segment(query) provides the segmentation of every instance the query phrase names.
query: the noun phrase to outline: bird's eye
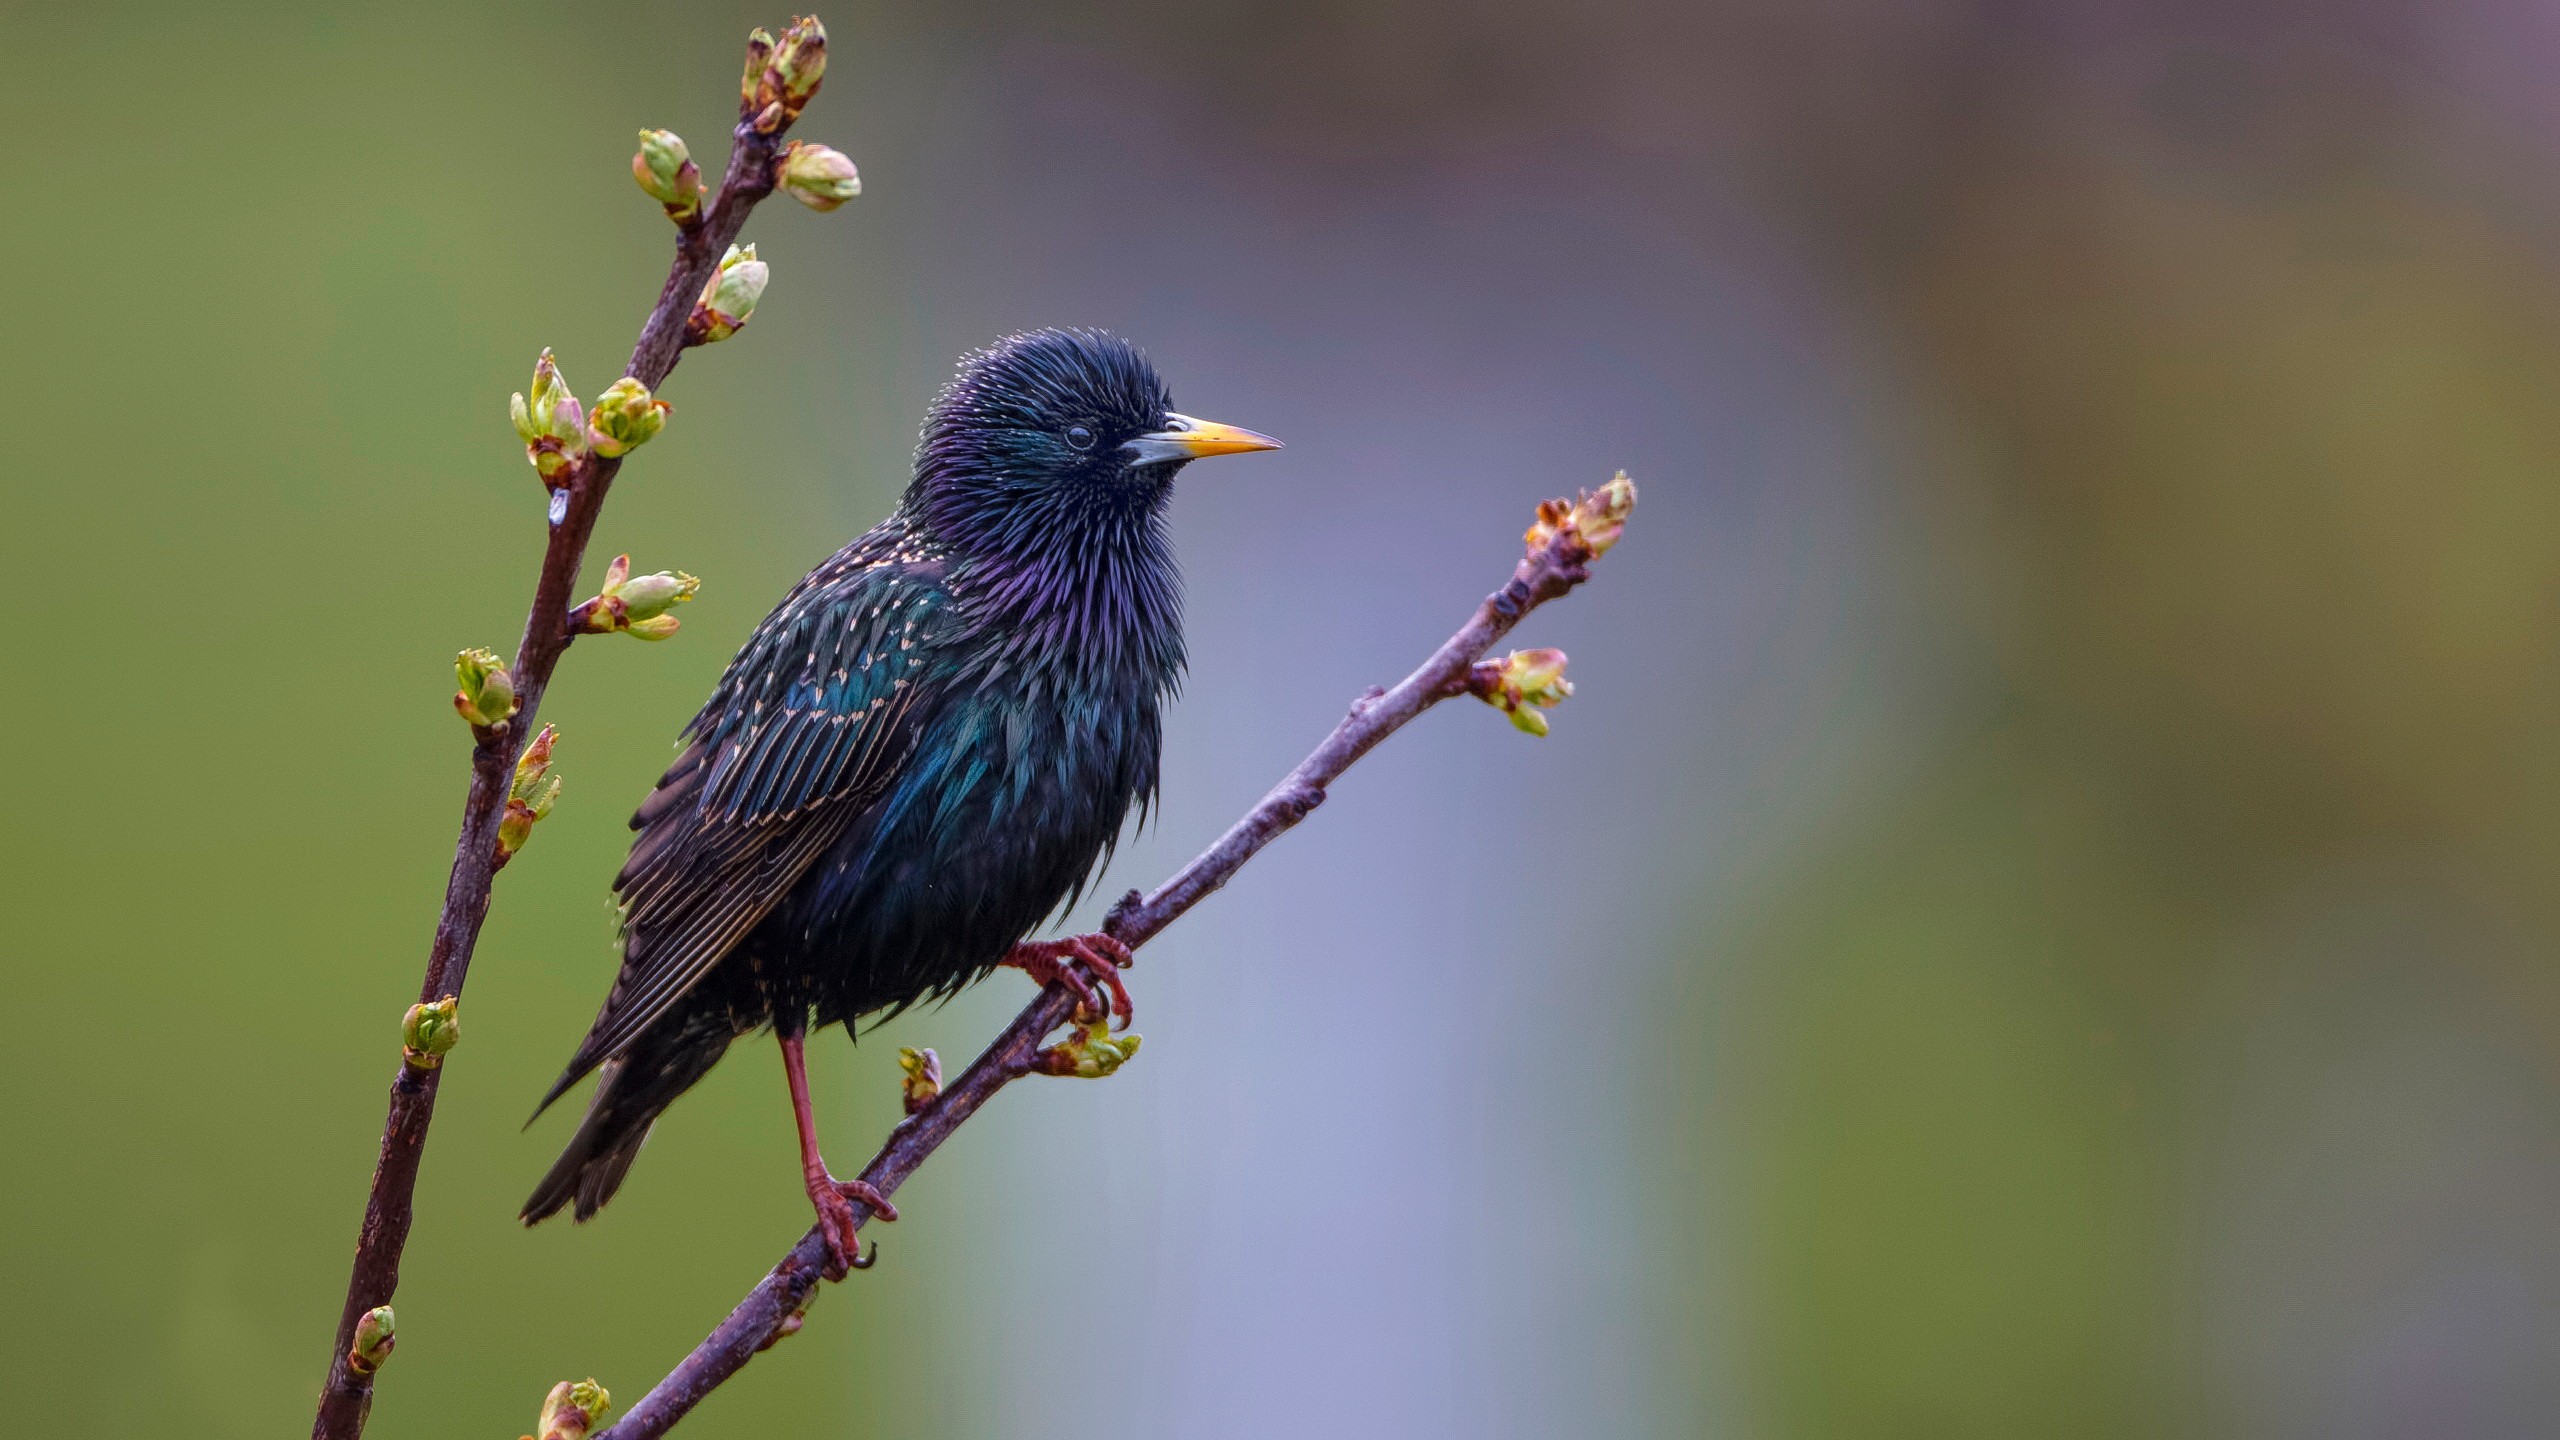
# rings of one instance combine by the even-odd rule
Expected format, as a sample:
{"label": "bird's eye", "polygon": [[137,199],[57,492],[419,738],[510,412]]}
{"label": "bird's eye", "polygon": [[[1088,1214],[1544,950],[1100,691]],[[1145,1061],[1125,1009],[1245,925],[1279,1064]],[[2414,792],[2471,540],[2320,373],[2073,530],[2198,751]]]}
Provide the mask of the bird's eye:
{"label": "bird's eye", "polygon": [[1075,450],[1082,451],[1091,449],[1095,442],[1095,432],[1085,425],[1070,425],[1064,432],[1065,441]]}

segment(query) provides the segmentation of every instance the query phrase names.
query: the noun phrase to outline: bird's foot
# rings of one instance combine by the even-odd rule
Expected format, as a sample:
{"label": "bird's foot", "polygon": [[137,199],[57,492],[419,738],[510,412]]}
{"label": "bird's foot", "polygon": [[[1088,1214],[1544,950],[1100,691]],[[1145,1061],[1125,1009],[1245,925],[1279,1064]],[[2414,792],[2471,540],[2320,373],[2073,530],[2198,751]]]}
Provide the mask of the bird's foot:
{"label": "bird's foot", "polygon": [[[1057,940],[1019,942],[1000,963],[1024,971],[1040,984],[1063,983],[1079,997],[1079,1017],[1110,1018],[1124,1031],[1134,1018],[1134,1005],[1117,972],[1135,963],[1129,947],[1109,935],[1100,932]],[[1109,992],[1107,1004],[1096,987]]]}
{"label": "bird's foot", "polygon": [[858,1201],[884,1222],[898,1220],[897,1208],[875,1187],[861,1179],[837,1180],[821,1167],[807,1176],[807,1188],[831,1255],[824,1272],[829,1280],[842,1280],[850,1271],[868,1269],[876,1262],[877,1245],[867,1257],[860,1250],[854,1203]]}

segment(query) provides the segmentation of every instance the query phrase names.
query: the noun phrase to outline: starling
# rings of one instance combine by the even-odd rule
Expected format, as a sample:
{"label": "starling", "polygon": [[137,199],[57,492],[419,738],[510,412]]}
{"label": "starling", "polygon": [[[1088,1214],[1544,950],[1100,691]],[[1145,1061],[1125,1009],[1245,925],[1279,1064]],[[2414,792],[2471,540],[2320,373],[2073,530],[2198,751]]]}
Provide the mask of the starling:
{"label": "starling", "polygon": [[520,1213],[528,1225],[569,1206],[584,1221],[615,1193],[658,1115],[713,1067],[736,1038],[769,1026],[780,1040],[807,1184],[838,1268],[858,1264],[851,1200],[895,1214],[866,1184],[834,1179],[819,1153],[802,1062],[805,1032],[951,995],[1007,964],[1067,984],[1126,1024],[1131,1006],[1116,973],[1128,952],[1105,935],[1028,943],[1024,937],[1079,894],[1158,783],[1161,709],[1184,668],[1178,578],[1163,520],[1174,476],[1193,458],[1276,448],[1267,436],[1174,413],[1168,389],[1139,349],[1103,331],[1047,330],[1012,336],[964,359],[927,414],[910,483],[893,515],[806,575],[758,627],[680,736],[681,751],[630,822],[638,836],[617,878],[622,966],[600,1013],[541,1107],[592,1071],[601,1075],[580,1127]]}

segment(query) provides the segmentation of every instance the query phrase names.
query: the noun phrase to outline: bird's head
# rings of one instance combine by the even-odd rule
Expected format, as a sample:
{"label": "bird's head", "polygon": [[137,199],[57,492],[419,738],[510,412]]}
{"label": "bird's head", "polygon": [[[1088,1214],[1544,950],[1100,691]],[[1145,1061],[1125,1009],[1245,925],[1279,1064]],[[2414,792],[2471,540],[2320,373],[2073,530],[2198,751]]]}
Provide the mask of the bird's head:
{"label": "bird's head", "polygon": [[980,541],[1010,551],[1132,524],[1150,528],[1177,472],[1195,458],[1278,448],[1279,442],[1253,432],[1175,413],[1169,390],[1142,352],[1118,336],[1097,330],[1047,329],[1012,335],[966,357],[934,402],[922,432],[909,499],[946,539],[967,548]]}

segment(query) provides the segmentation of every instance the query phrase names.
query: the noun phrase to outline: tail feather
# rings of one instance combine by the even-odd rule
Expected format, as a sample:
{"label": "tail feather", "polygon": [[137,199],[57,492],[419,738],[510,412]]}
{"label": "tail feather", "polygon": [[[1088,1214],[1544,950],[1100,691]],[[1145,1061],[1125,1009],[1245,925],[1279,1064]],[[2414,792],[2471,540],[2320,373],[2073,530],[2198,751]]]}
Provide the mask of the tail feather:
{"label": "tail feather", "polygon": [[526,1202],[519,1218],[530,1226],[573,1204],[573,1219],[583,1221],[595,1214],[617,1191],[659,1115],[715,1065],[735,1036],[726,1023],[665,1026],[640,1038],[625,1054],[601,1066],[599,1082],[577,1131]]}

